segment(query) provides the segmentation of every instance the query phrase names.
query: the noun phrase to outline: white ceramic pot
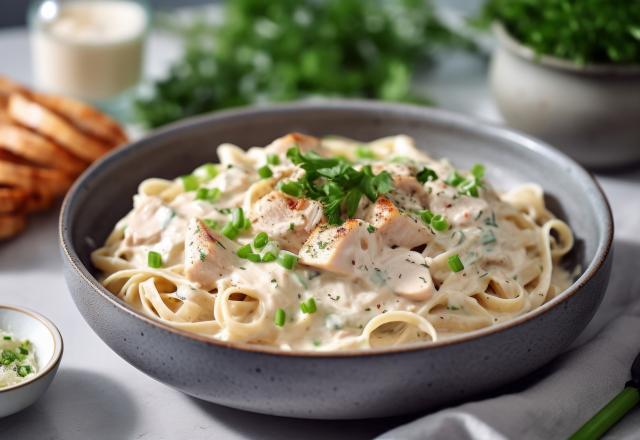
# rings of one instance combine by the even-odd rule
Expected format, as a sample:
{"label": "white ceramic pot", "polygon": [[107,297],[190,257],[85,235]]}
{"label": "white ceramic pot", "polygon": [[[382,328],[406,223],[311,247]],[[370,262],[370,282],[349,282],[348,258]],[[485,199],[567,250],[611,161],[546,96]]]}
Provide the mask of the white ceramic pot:
{"label": "white ceramic pot", "polygon": [[640,65],[591,65],[581,66],[566,60],[548,56],[537,56],[531,49],[520,44],[497,23],[494,30],[498,43],[493,55],[490,68],[490,86],[498,107],[508,125],[538,137],[564,151],[587,167],[599,169],[628,165],[640,161]]}

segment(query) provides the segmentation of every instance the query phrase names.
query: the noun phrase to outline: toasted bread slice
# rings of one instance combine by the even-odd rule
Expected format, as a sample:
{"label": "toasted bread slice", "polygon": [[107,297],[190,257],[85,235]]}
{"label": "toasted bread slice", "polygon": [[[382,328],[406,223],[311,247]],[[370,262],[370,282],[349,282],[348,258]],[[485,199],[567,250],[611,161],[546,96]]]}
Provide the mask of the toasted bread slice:
{"label": "toasted bread slice", "polygon": [[0,160],[0,185],[11,186],[20,188],[28,192],[43,195],[63,195],[72,183],[72,178],[65,173],[58,170],[41,168],[12,162],[5,160]]}
{"label": "toasted bread slice", "polygon": [[56,200],[56,198],[53,194],[44,192],[45,193],[31,193],[27,199],[23,208],[25,213],[35,213],[44,211],[48,209],[53,205]]}
{"label": "toasted bread slice", "polygon": [[5,240],[15,236],[21,232],[25,228],[26,224],[26,217],[23,215],[0,215],[0,240]]}
{"label": "toasted bread slice", "polygon": [[20,212],[24,207],[29,195],[27,192],[19,188],[11,187],[0,187],[0,214],[15,213]]}
{"label": "toasted bread slice", "polygon": [[105,114],[90,106],[74,99],[60,96],[49,95],[33,93],[33,100],[64,117],[84,132],[105,141],[111,148],[127,142],[127,135],[116,121]]}
{"label": "toasted bread slice", "polygon": [[4,124],[0,124],[0,148],[7,150],[15,154],[36,164],[58,169],[74,176],[78,175],[86,168],[87,164],[46,138],[35,133],[25,128],[19,126]]}
{"label": "toasted bread slice", "polygon": [[64,119],[41,104],[31,100],[19,94],[12,94],[9,98],[9,115],[18,122],[50,138],[71,153],[90,163],[106,153],[109,149],[107,145],[85,134]]}

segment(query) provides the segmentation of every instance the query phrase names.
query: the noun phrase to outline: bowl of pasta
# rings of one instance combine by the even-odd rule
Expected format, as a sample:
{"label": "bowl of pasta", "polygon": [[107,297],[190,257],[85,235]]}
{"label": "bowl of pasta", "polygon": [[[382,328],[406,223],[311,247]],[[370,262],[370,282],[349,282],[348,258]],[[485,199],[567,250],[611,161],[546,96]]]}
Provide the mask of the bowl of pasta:
{"label": "bowl of pasta", "polygon": [[189,395],[230,407],[262,413],[305,418],[359,418],[388,416],[428,409],[469,398],[526,376],[555,357],[577,337],[597,310],[608,281],[613,230],[611,213],[606,198],[593,178],[570,158],[532,138],[444,111],[413,106],[362,101],[320,101],[226,111],[174,124],[111,154],[90,168],[76,183],[63,204],[60,220],[60,237],[67,283],[76,305],[95,332],[120,356],[148,375]]}

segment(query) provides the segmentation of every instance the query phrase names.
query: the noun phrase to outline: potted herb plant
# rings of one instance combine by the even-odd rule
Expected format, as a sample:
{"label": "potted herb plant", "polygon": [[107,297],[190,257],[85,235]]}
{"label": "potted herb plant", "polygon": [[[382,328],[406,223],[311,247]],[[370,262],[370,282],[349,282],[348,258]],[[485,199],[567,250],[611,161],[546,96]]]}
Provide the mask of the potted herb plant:
{"label": "potted herb plant", "polygon": [[490,68],[490,85],[499,110],[508,124],[545,140],[569,154],[585,165],[594,168],[608,168],[640,161],[640,1],[612,0],[608,1],[592,0],[489,0],[484,6],[480,21],[484,26],[491,24],[497,41]]}

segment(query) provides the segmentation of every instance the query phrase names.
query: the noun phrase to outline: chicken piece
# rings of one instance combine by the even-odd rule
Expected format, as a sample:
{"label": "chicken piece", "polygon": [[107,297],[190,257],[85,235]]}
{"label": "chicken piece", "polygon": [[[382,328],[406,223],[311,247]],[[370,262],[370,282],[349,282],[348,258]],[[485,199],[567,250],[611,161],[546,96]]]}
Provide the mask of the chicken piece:
{"label": "chicken piece", "polygon": [[295,146],[299,147],[301,152],[315,151],[319,154],[323,154],[320,150],[321,146],[320,139],[312,136],[305,135],[300,133],[295,132],[286,135],[275,140],[265,147],[265,152],[268,154],[284,155],[291,148]]}
{"label": "chicken piece", "polygon": [[360,276],[360,272],[373,267],[373,258],[382,248],[381,235],[375,233],[368,223],[358,219],[351,219],[339,226],[322,225],[316,228],[301,248],[299,254],[299,261],[306,265],[347,276]]}
{"label": "chicken piece", "polygon": [[325,221],[321,203],[308,199],[290,197],[279,191],[272,191],[255,202],[248,214],[254,230],[260,232],[266,232],[270,237],[278,242],[282,248],[297,253],[315,228],[321,223]]}
{"label": "chicken piece", "polygon": [[435,287],[424,257],[420,254],[416,252],[404,249],[389,249],[374,261],[376,267],[383,268],[383,272],[386,278],[386,286],[392,290],[397,294],[412,300],[423,301],[432,297],[436,291]]}
{"label": "chicken piece", "polygon": [[410,249],[430,242],[433,234],[429,229],[422,221],[404,214],[388,199],[384,197],[380,197],[374,204],[370,206],[365,214],[365,220],[372,224],[382,235],[384,242],[389,246],[396,246]]}
{"label": "chicken piece", "polygon": [[238,257],[234,253],[234,243],[207,227],[201,219],[191,219],[188,226],[185,241],[185,256],[184,271],[187,279],[198,284],[203,290],[211,290],[215,288],[217,280],[230,274],[234,267],[240,265]]}
{"label": "chicken piece", "polygon": [[419,253],[405,249],[392,249],[383,245],[382,236],[378,231],[370,228],[368,223],[358,219],[352,219],[339,226],[320,225],[311,235],[300,251],[299,260],[302,264],[346,276],[363,279],[379,287],[385,287],[400,295],[413,300],[426,300],[436,292],[424,257]]}
{"label": "chicken piece", "polygon": [[174,215],[174,211],[163,204],[161,199],[153,196],[138,195],[134,197],[134,209],[127,219],[127,227],[125,231],[125,243],[130,246],[155,243],[160,240],[162,232]]}
{"label": "chicken piece", "polygon": [[429,194],[422,184],[416,180],[413,176],[396,175],[393,177],[394,185],[394,189],[388,194],[388,198],[393,201],[396,206],[404,210],[420,210],[425,209],[429,206],[430,198]]}

